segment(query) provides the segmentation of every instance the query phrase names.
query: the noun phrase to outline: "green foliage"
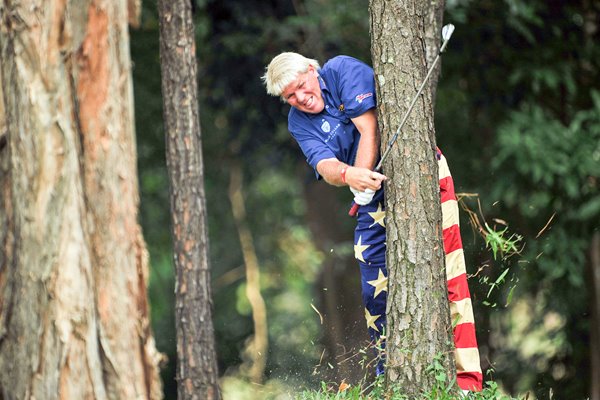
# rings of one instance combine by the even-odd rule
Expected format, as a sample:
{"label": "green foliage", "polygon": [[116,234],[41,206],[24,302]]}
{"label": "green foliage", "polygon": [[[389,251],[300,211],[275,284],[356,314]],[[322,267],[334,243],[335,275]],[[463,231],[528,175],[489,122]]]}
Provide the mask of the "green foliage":
{"label": "green foliage", "polygon": [[486,232],[485,241],[486,246],[492,250],[494,259],[498,260],[498,255],[501,255],[503,259],[505,259],[519,253],[519,248],[517,247],[522,240],[522,236],[515,233],[513,233],[508,237],[505,236],[508,230],[508,226],[501,230],[496,230],[492,228],[486,223],[485,224]]}
{"label": "green foliage", "polygon": [[433,362],[427,369],[426,373],[435,378],[433,387],[424,391],[417,397],[406,395],[400,387],[394,385],[386,388],[384,375],[379,376],[375,380],[368,384],[364,381],[357,385],[351,386],[342,382],[341,384],[322,382],[320,389],[315,391],[305,390],[300,395],[293,397],[299,400],[337,400],[341,399],[356,400],[382,399],[393,400],[458,400],[462,399],[481,400],[512,400],[513,398],[501,392],[496,382],[488,380],[482,392],[471,392],[466,395],[458,388],[454,379],[449,380],[444,367],[441,362],[441,357],[436,357]]}
{"label": "green foliage", "polygon": [[[512,178],[517,182],[530,182],[532,186],[525,197],[525,192],[519,196],[514,190],[503,193],[496,193],[510,206],[518,206],[522,214],[529,217],[537,215],[538,210],[550,207],[565,219],[573,219],[581,221],[600,215],[600,203],[598,199],[598,184],[597,179],[600,175],[600,93],[593,90],[590,94],[594,102],[591,109],[577,111],[566,126],[538,105],[526,105],[523,110],[511,113],[508,120],[498,130],[499,151],[492,164],[492,168],[504,170],[508,178]],[[573,207],[574,202],[581,207]]]}
{"label": "green foliage", "polygon": [[436,387],[416,398],[403,394],[401,388],[396,387],[392,388],[388,391],[384,390],[383,380],[381,379],[367,391],[358,386],[354,386],[342,391],[340,391],[330,384],[324,383],[319,391],[315,392],[306,391],[294,398],[301,400],[336,400],[340,399],[357,400],[382,399],[395,400],[459,400],[463,399],[470,400],[510,400],[515,398],[508,395],[502,394],[496,382],[490,381],[486,382],[486,386],[482,392],[471,392],[467,397],[457,393],[457,388],[445,386]]}

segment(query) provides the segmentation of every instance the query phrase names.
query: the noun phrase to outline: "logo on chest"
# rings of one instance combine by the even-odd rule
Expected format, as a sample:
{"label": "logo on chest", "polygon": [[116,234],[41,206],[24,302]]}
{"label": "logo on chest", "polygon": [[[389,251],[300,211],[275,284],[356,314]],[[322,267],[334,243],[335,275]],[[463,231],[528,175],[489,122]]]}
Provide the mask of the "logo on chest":
{"label": "logo on chest", "polygon": [[342,125],[339,123],[332,127],[331,123],[328,121],[322,118],[321,123],[321,129],[326,136],[324,140],[326,144],[327,143],[333,139],[338,133],[339,129]]}

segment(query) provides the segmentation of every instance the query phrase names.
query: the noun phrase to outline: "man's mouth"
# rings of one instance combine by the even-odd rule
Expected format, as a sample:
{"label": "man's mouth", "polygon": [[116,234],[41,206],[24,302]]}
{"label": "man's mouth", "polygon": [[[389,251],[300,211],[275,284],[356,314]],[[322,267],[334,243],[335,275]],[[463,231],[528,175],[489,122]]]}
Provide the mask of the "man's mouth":
{"label": "man's mouth", "polygon": [[312,96],[306,101],[304,106],[307,108],[310,108],[313,102],[314,97]]}

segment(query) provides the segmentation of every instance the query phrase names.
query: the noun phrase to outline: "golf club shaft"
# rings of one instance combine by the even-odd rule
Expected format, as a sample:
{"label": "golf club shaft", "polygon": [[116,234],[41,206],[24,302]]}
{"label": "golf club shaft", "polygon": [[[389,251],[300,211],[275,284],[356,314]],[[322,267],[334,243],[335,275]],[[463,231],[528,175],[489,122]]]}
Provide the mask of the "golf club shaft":
{"label": "golf club shaft", "polygon": [[417,93],[413,99],[398,128],[387,147],[386,150],[380,160],[375,169],[378,173],[381,169],[385,160],[389,154],[399,135],[418,99],[427,82],[433,71],[440,57],[439,53],[435,59]]}
{"label": "golf club shaft", "polygon": [[[445,49],[449,40],[448,36],[444,41],[426,76],[423,81],[412,101],[399,126],[397,130],[387,146],[386,150],[374,170],[376,172],[380,172],[382,168],[383,163],[389,154],[410,114],[426,84],[433,72],[440,58],[441,54]],[[348,213],[349,216],[354,217],[357,215],[360,206],[354,202]]]}

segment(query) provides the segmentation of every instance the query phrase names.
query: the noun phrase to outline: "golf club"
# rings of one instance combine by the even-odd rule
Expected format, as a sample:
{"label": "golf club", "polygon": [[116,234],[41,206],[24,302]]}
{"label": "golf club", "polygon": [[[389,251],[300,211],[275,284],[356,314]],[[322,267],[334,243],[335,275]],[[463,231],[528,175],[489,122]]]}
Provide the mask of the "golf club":
{"label": "golf club", "polygon": [[[397,130],[387,146],[386,150],[374,170],[376,172],[380,172],[382,168],[383,163],[389,154],[400,133],[420,95],[438,62],[442,53],[445,49],[449,40],[453,33],[455,28],[453,24],[447,24],[442,29],[442,34],[443,42],[437,55],[428,71],[428,72],[411,103],[402,120]],[[360,206],[358,204],[354,203],[348,213],[349,216],[354,217],[357,213]]]}

